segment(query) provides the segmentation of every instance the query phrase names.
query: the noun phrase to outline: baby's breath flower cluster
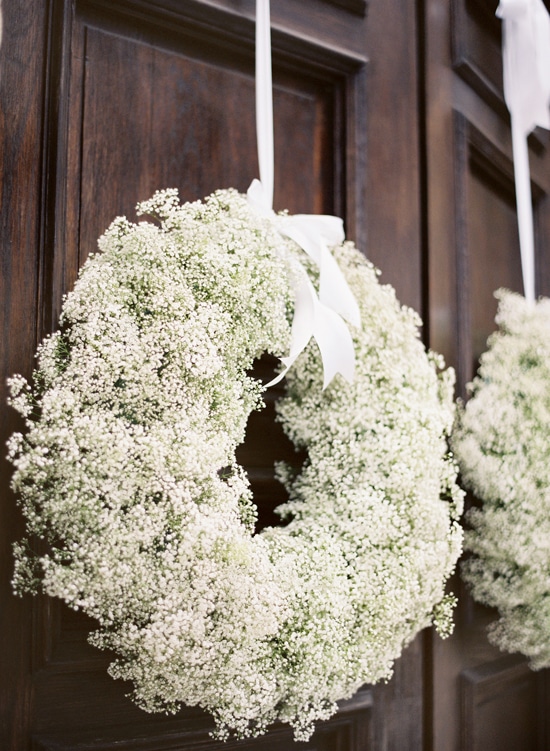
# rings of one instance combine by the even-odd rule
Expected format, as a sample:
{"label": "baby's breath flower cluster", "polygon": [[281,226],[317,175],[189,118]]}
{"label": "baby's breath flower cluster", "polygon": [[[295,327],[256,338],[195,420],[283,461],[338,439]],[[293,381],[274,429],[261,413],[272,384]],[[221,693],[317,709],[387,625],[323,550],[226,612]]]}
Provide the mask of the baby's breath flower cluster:
{"label": "baby's breath flower cluster", "polygon": [[472,528],[467,532],[466,546],[474,555],[464,563],[463,573],[476,599],[499,610],[499,620],[490,627],[490,639],[503,650],[526,654],[535,669],[550,666],[550,300],[546,298],[531,305],[522,296],[499,289],[498,331],[490,337],[487,351],[482,356],[478,375],[470,386],[472,395],[464,410],[453,442],[464,481],[483,503],[482,508],[473,508],[467,515]]}
{"label": "baby's breath flower cluster", "polygon": [[255,511],[246,475],[234,457],[251,411],[261,406],[262,387],[247,371],[265,350],[282,357],[289,349],[293,293],[301,250],[277,232],[272,221],[253,214],[242,195],[222,190],[205,201],[180,206],[175,191],[163,191],[140,207],[158,222],[134,225],[118,218],[100,241],[101,254],[90,257],[64,307],[59,329],[42,344],[32,390],[20,376],[11,379],[12,403],[26,418],[27,432],[11,438],[10,453],[29,535],[47,540],[49,553],[33,556],[29,542],[17,545],[15,583],[17,592],[39,589],[98,619],[92,642],[119,655],[110,668],[111,675],[133,681],[135,701],[147,711],[176,711],[182,703],[203,706],[214,715],[219,737],[261,734],[275,719],[291,723],[297,739],[309,738],[314,722],[332,715],[337,700],[351,696],[362,684],[389,677],[394,659],[419,630],[434,622],[444,634],[450,629],[452,601],[443,591],[461,550],[460,512],[462,499],[446,440],[453,421],[452,374],[435,355],[427,355],[418,337],[418,316],[397,303],[393,288],[379,285],[376,271],[349,242],[334,251],[362,310],[362,328],[354,332],[358,368],[353,386],[337,377],[324,392],[319,351],[312,342],[287,375],[287,392],[278,405],[279,418],[290,438],[308,457],[301,472],[282,465],[277,470],[290,495],[281,513],[290,523],[254,534]]}

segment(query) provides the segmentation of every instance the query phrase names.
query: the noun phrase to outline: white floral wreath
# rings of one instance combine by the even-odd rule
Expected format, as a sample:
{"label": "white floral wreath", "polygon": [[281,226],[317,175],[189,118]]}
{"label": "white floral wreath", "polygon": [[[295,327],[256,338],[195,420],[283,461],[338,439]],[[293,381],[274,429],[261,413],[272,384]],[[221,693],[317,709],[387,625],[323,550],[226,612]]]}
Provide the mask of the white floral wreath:
{"label": "white floral wreath", "polygon": [[478,375],[469,387],[472,395],[465,407],[453,439],[453,444],[465,484],[473,490],[484,505],[470,509],[468,517],[471,528],[466,535],[466,547],[474,554],[463,563],[463,575],[476,599],[499,610],[500,618],[489,628],[490,639],[505,651],[525,653],[535,669],[550,666],[550,299],[544,298],[532,304],[519,295],[500,289],[496,294],[500,301],[497,321],[500,330],[490,337],[488,350],[482,355]]}
{"label": "white floral wreath", "polygon": [[242,442],[249,413],[261,405],[262,385],[246,372],[264,351],[282,356],[289,346],[294,260],[304,254],[294,242],[278,233],[271,221],[252,212],[245,198],[233,191],[219,191],[205,201],[179,206],[176,191],[163,191],[139,207],[159,223],[115,221],[99,243],[103,253],[90,257],[64,305],[60,328],[41,345],[33,389],[18,375],[11,380],[12,403],[27,419],[27,435],[13,435],[9,453],[16,467],[12,484],[20,495],[29,533],[47,540],[49,553],[33,557],[28,541],[17,545],[14,586],[18,592],[41,590],[96,618],[100,625],[90,641],[118,653],[110,675],[134,681],[134,700],[147,711],[176,711],[182,703],[203,706],[215,716],[218,737],[256,735],[277,719],[293,725],[296,739],[308,739],[315,721],[329,717],[360,685],[389,677],[395,659],[420,629],[434,622],[442,634],[450,630],[453,599],[443,592],[461,550],[461,495],[446,440],[453,420],[452,371],[439,372],[442,358],[426,353],[418,337],[416,313],[397,304],[393,288],[379,285],[376,271],[349,242],[333,250],[361,307],[362,329],[353,331],[358,365],[352,386],[338,376],[324,392],[318,347],[311,343],[288,373],[286,394],[278,405],[279,420],[296,447],[308,449],[303,470],[277,469],[291,500],[278,510],[288,524],[253,534],[255,512],[245,472],[235,461],[235,448]]}

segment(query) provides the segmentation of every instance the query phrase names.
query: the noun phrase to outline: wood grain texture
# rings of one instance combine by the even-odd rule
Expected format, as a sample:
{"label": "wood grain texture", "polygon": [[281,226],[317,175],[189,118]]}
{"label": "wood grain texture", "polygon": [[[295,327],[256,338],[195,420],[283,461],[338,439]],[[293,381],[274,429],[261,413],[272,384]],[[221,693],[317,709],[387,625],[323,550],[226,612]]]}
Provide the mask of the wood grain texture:
{"label": "wood grain texture", "polygon": [[[348,236],[382,269],[382,280],[394,284],[399,298],[425,315],[425,340],[459,368],[460,389],[471,376],[494,313],[493,284],[520,288],[509,127],[501,105],[499,30],[493,16],[494,0],[384,0],[272,0],[277,170],[275,204],[295,212],[329,212],[344,216]],[[163,186],[178,186],[183,200],[199,198],[219,186],[245,189],[257,172],[253,104],[254,0],[2,0],[4,34],[0,52],[0,115],[2,160],[0,398],[5,399],[5,377],[16,371],[30,374],[36,342],[56,325],[62,299],[100,234],[117,214],[133,215],[135,203]],[[0,748],[4,751],[200,750],[205,751],[461,751],[470,741],[492,751],[511,738],[525,738],[537,751],[550,750],[550,680],[548,671],[532,676],[522,662],[498,663],[502,656],[487,642],[485,629],[494,614],[471,601],[457,576],[451,584],[462,600],[455,635],[445,643],[428,630],[418,637],[397,662],[389,684],[363,690],[305,744],[294,744],[289,729],[277,725],[266,738],[223,745],[210,741],[211,718],[191,707],[174,717],[145,715],[124,696],[128,687],[107,677],[109,657],[86,644],[93,622],[48,599],[19,600],[10,595],[11,543],[21,535],[22,521],[8,489],[10,471],[2,455],[0,521]],[[260,514],[259,527],[276,522],[272,508],[285,498],[281,487],[273,482],[273,460],[299,460],[273,420],[275,389],[264,411],[253,417],[238,458],[248,467]],[[550,163],[548,134],[539,132],[529,139],[536,227],[538,291],[550,294]],[[0,443],[18,426],[14,412],[2,407]],[[514,711],[522,735],[497,735]],[[266,379],[274,363],[262,362],[256,371]]]}
{"label": "wood grain texture", "polygon": [[418,88],[418,61],[416,4],[410,0],[387,0],[372,5],[369,11],[367,30],[367,47],[370,59],[365,100],[368,104],[367,157],[367,170],[368,180],[365,197],[365,208],[367,227],[366,255],[382,270],[381,280],[393,285],[401,302],[422,312],[422,278],[423,274],[421,254],[420,171]]}
{"label": "wood grain texture", "polygon": [[[392,284],[401,303],[423,312],[424,262],[422,245],[420,128],[418,94],[419,82],[416,4],[409,0],[387,0],[369,6],[366,48],[370,54],[363,100],[367,107],[367,128],[364,160],[367,179],[364,196],[365,253],[381,270],[381,282]],[[412,751],[423,747],[425,730],[423,713],[424,661],[422,635],[396,661],[393,678],[388,683],[374,686],[374,748],[381,751]]]}
{"label": "wood grain texture", "polygon": [[479,95],[505,119],[508,119],[508,111],[504,99],[502,79],[501,22],[494,14],[498,3],[493,0],[473,1],[453,0],[454,21],[452,32],[452,46],[453,68]]}
{"label": "wood grain texture", "polygon": [[80,728],[77,732],[65,734],[63,739],[45,732],[34,737],[32,751],[179,751],[279,751],[291,748],[296,751],[348,751],[353,748],[361,751],[372,747],[372,731],[370,720],[372,697],[366,689],[358,693],[354,700],[343,702],[337,717],[321,725],[309,742],[295,742],[289,728],[278,724],[273,727],[268,735],[252,740],[213,742],[202,728],[189,726],[183,734],[176,723],[170,732],[165,730],[156,737],[153,726],[149,725],[142,735],[135,726],[121,728],[123,734],[116,738],[102,738],[95,735],[88,736],[85,729]]}
{"label": "wood grain texture", "polygon": [[[450,6],[435,0],[425,0],[422,19],[425,36],[425,128],[428,285],[430,345],[445,354],[447,361],[457,369],[457,394],[466,396],[466,384],[475,375],[478,359],[495,324],[496,301],[492,292],[502,285],[521,292],[522,286],[509,119],[497,101],[502,91],[498,21],[494,18],[495,1],[455,0]],[[503,655],[487,641],[487,627],[496,614],[473,602],[458,575],[450,585],[459,598],[455,632],[445,643],[431,635],[425,661],[432,666],[426,676],[425,713],[427,725],[426,747],[435,751],[456,751],[483,747],[484,751],[499,751],[503,748],[549,749],[545,718],[550,714],[549,698],[540,687],[546,685],[547,674],[535,680],[521,659],[517,671],[504,672],[499,679],[476,682],[472,676],[489,675]],[[537,135],[530,140],[532,189],[536,229],[537,291],[548,289],[548,238],[550,227],[548,208],[550,165],[544,140]],[[468,685],[468,702],[459,687]],[[530,686],[525,694],[526,675]]]}
{"label": "wood grain texture", "polygon": [[5,458],[5,443],[9,435],[21,426],[14,411],[6,406],[6,378],[16,372],[30,375],[37,338],[37,299],[42,261],[40,256],[41,212],[41,180],[43,97],[42,79],[46,40],[45,36],[47,5],[39,0],[12,1],[2,2],[3,37],[0,49],[0,150],[2,163],[0,245],[0,617],[0,748],[12,751],[27,750],[32,694],[31,677],[33,608],[29,598],[22,600],[13,596],[10,583],[13,568],[11,546],[22,532],[22,521],[9,488],[10,469]]}
{"label": "wood grain texture", "polygon": [[[39,223],[28,249],[36,255],[34,289],[19,292],[32,307],[29,359],[38,338],[56,326],[64,293],[71,289],[81,264],[94,249],[97,238],[118,213],[135,218],[134,205],[161,187],[178,187],[182,200],[194,200],[220,187],[234,186],[243,192],[257,172],[254,117],[253,24],[233,3],[216,9],[207,3],[81,0],[52,0],[48,15],[34,29],[47,40],[34,86],[44,111],[39,111],[34,206]],[[48,599],[34,603],[34,618],[19,635],[14,659],[26,660],[24,707],[29,714],[32,690],[32,726],[4,744],[7,751],[19,751],[29,745],[34,749],[279,749],[288,747],[293,733],[279,726],[266,739],[222,745],[208,738],[213,720],[198,708],[186,708],[175,717],[151,716],[138,709],[125,695],[130,686],[112,680],[105,671],[111,657],[90,647],[86,640],[94,622]],[[322,24],[319,12],[305,39],[293,8],[274,31],[275,141],[277,156],[275,205],[295,212],[333,213],[347,210],[347,173],[353,166],[352,147],[361,123],[347,124],[346,97],[353,89],[353,73],[362,63],[357,51],[336,44],[329,34],[315,36]],[[252,423],[239,457],[250,470],[260,514],[259,527],[276,520],[271,511],[285,496],[273,475],[274,459],[299,459],[273,420],[275,390],[265,411]],[[348,703],[333,720],[321,725],[312,742],[295,748],[350,751],[370,744],[372,696]],[[323,9],[325,26],[332,16],[340,29],[348,17],[350,38],[356,35],[357,15],[337,6],[315,3],[315,10]],[[12,305],[19,315],[24,308],[19,300]],[[16,716],[4,717],[11,731]],[[28,165],[19,165],[28,179]],[[18,285],[18,276],[7,274]]]}
{"label": "wood grain texture", "polygon": [[485,751],[490,748],[502,751],[536,751],[540,750],[538,727],[537,677],[521,657],[509,655],[488,663],[464,671],[461,677],[462,700],[463,704],[462,751]]}
{"label": "wood grain texture", "polygon": [[494,321],[497,310],[497,302],[493,294],[496,289],[503,287],[522,293],[521,265],[515,203],[513,168],[512,160],[462,115],[455,113],[455,172],[457,288],[456,293],[461,314],[457,322],[457,359],[456,368],[459,393],[462,398],[466,398],[466,385],[474,376],[480,356],[485,349],[488,337],[495,327]]}

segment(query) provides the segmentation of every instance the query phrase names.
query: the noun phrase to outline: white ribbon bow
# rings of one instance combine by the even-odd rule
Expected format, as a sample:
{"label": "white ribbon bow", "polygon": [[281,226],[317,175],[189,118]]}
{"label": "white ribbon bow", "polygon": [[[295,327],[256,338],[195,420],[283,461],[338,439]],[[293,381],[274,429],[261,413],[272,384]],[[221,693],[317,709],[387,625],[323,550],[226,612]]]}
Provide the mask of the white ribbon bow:
{"label": "white ribbon bow", "polygon": [[323,388],[325,388],[339,371],[349,383],[353,381],[355,362],[353,339],[341,315],[355,326],[360,326],[360,312],[356,301],[337,263],[329,250],[329,246],[340,244],[345,238],[342,219],[328,215],[310,215],[278,216],[271,208],[262,183],[254,179],[247,193],[250,205],[260,214],[270,219],[280,234],[294,240],[318,266],[320,271],[320,288],[318,297],[304,267],[297,263],[301,270],[301,280],[295,292],[295,308],[292,326],[290,352],[287,357],[281,358],[286,368],[266,386],[268,387],[280,381],[313,336],[319,347],[324,369]]}
{"label": "white ribbon bow", "polygon": [[280,234],[294,240],[318,266],[320,271],[319,297],[300,263],[302,280],[295,291],[295,306],[289,355],[281,359],[285,368],[266,388],[280,381],[313,336],[320,349],[324,373],[323,388],[326,388],[336,373],[341,373],[349,382],[353,381],[355,362],[353,341],[349,330],[341,316],[356,326],[360,326],[360,315],[357,303],[337,263],[329,250],[330,246],[341,244],[345,238],[342,220],[334,216],[310,215],[279,216],[272,210],[274,175],[274,155],[270,23],[269,0],[256,0],[256,121],[260,180],[253,180],[247,192],[249,203],[257,212],[271,220]]}
{"label": "white ribbon bow", "polygon": [[525,298],[532,303],[535,299],[534,248],[534,238],[527,135],[538,125],[550,130],[550,17],[542,0],[501,0],[496,12],[503,21],[503,61],[504,95],[511,117],[513,153],[519,234]]}

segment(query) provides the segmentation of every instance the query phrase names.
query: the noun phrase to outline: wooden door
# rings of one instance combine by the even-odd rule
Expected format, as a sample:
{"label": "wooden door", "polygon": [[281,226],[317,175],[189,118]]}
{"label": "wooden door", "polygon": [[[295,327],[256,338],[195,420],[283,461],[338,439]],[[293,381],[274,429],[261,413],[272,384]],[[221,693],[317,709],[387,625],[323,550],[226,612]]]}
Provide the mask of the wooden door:
{"label": "wooden door", "polygon": [[[509,115],[502,94],[501,23],[495,16],[497,0],[453,0],[449,3],[427,0],[422,21],[425,31],[426,162],[428,313],[430,344],[457,368],[458,395],[465,396],[465,385],[474,376],[480,354],[485,350],[487,337],[495,328],[494,319],[497,303],[492,293],[501,286],[523,293],[516,212]],[[550,748],[550,671],[531,672],[522,656],[502,653],[487,642],[486,628],[496,614],[473,602],[458,578],[454,586],[460,600],[454,636],[446,642],[433,640],[433,717],[431,747],[440,751],[532,751]],[[537,295],[550,293],[550,132],[539,129],[529,138],[537,265]]]}
{"label": "wooden door", "polygon": [[[244,192],[257,172],[254,117],[254,1],[247,0],[4,0],[2,59],[3,226],[2,265],[2,387],[11,372],[31,373],[35,344],[56,325],[64,292],[71,288],[79,268],[108,224],[120,213],[134,219],[134,205],[161,187],[178,187],[182,201],[199,198],[220,187],[232,186]],[[295,212],[332,213],[345,217],[348,236],[373,247],[372,259],[391,268],[387,279],[398,283],[403,300],[417,307],[420,300],[418,157],[416,142],[416,86],[414,4],[408,0],[375,5],[368,19],[365,0],[276,0],[272,2],[276,171],[275,206]],[[320,726],[311,743],[293,745],[290,729],[278,726],[262,740],[222,745],[210,741],[211,719],[193,707],[172,718],[144,714],[125,697],[127,687],[106,676],[109,656],[92,649],[85,640],[92,623],[47,598],[17,600],[10,594],[11,543],[21,535],[22,522],[8,489],[9,467],[2,461],[2,617],[1,746],[5,751],[143,749],[348,749],[421,747],[422,739],[422,639],[407,651],[391,686],[360,691],[331,721]],[[271,509],[283,499],[273,476],[273,459],[285,455],[270,404],[256,428],[273,440],[245,444],[240,456],[249,470],[262,521],[271,521]],[[386,62],[375,75],[367,76],[366,47],[380,59],[387,40],[401,55]],[[18,424],[13,413],[3,408],[2,442]],[[370,135],[377,142],[377,158],[367,167]],[[390,24],[392,13],[403,14],[414,26]],[[399,212],[387,211],[395,195],[406,197]],[[369,101],[380,101],[367,119]]]}
{"label": "wooden door", "polygon": [[[457,366],[459,385],[469,378],[494,314],[491,290],[504,283],[519,289],[519,255],[515,233],[509,130],[500,88],[499,29],[490,0],[457,0],[451,8],[447,0],[272,0],[276,168],[275,207],[297,212],[329,212],[345,217],[347,232],[397,289],[400,300],[423,313],[426,340]],[[0,57],[0,117],[2,160],[0,399],[5,404],[5,378],[14,372],[31,373],[36,345],[56,324],[62,297],[100,234],[118,213],[133,217],[133,206],[160,187],[178,187],[182,200],[197,199],[222,186],[245,190],[258,171],[255,147],[253,63],[254,0],[3,0]],[[86,644],[90,622],[48,598],[14,598],[10,591],[11,543],[22,535],[22,521],[8,488],[10,471],[2,455],[0,521],[0,748],[4,751],[218,750],[435,751],[550,748],[547,718],[550,692],[547,677],[529,672],[523,661],[493,652],[482,631],[489,615],[470,602],[457,579],[462,600],[456,636],[444,644],[429,631],[420,635],[397,663],[394,678],[386,685],[364,688],[305,744],[294,744],[290,730],[278,726],[260,740],[220,744],[210,741],[211,719],[192,707],[171,718],[144,714],[125,698],[126,687],[105,675],[109,658]],[[241,450],[264,522],[282,497],[272,478],[272,461],[286,450],[272,423],[272,404],[256,428],[273,437],[261,453],[252,439]],[[550,292],[548,201],[548,148],[539,136],[532,143],[539,254],[539,292]],[[1,407],[1,445],[18,424],[14,411]]]}

